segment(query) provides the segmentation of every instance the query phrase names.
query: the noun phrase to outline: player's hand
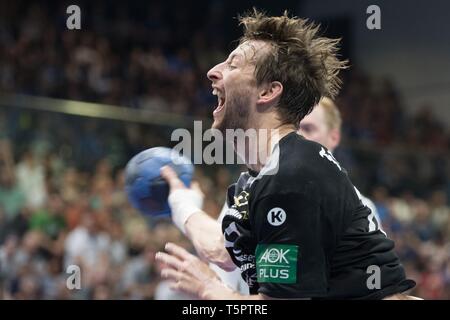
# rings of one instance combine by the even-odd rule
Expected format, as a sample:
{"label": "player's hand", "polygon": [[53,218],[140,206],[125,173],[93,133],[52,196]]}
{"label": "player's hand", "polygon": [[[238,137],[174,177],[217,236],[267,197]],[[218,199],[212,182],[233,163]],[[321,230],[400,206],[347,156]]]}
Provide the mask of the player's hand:
{"label": "player's hand", "polygon": [[182,181],[178,177],[175,171],[170,166],[164,166],[161,170],[161,175],[167,182],[169,184],[170,190],[168,202],[172,212],[171,216],[174,223],[182,232],[186,234],[185,227],[186,222],[192,214],[202,211],[203,201],[204,196],[197,184],[193,183],[191,188],[186,187]]}
{"label": "player's hand", "polygon": [[199,196],[203,201],[203,194],[197,184],[193,182],[191,188],[187,188],[170,167],[167,166],[162,168],[161,173],[163,177],[169,184],[171,189],[169,197],[169,204],[172,210],[172,218],[175,224],[192,242],[200,258],[215,264],[227,271],[233,271],[236,267],[225,249],[223,236],[220,224],[209,216],[193,203],[192,200]]}
{"label": "player's hand", "polygon": [[233,297],[233,291],[224,284],[213,270],[210,269],[208,265],[195,256],[190,253],[183,248],[172,243],[168,243],[165,247],[167,253],[159,252],[156,254],[155,258],[167,266],[161,272],[162,277],[173,281],[171,288],[194,296],[200,299],[229,299]]}

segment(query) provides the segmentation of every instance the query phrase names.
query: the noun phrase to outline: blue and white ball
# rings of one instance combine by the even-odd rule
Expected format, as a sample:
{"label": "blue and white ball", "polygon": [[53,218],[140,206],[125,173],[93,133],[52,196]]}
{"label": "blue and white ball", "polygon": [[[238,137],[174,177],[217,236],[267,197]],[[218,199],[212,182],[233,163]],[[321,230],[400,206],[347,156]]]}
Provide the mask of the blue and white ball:
{"label": "blue and white ball", "polygon": [[129,200],[132,206],[144,214],[158,217],[169,216],[171,212],[168,204],[169,184],[160,176],[160,170],[163,166],[168,165],[172,167],[182,182],[188,187],[190,186],[194,169],[190,160],[182,156],[176,151],[172,149],[164,147],[154,147],[141,152],[133,157],[128,163],[125,170],[125,189]]}

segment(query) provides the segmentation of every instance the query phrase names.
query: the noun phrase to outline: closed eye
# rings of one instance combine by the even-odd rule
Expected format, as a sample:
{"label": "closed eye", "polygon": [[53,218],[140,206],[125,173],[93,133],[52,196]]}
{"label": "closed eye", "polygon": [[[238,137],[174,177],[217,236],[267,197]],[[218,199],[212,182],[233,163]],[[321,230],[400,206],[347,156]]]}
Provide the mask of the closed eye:
{"label": "closed eye", "polygon": [[237,68],[237,67],[232,65],[231,63],[227,63],[227,65],[228,69],[232,70]]}
{"label": "closed eye", "polygon": [[310,133],[314,130],[314,126],[307,124],[300,124],[300,128],[299,126],[300,131],[304,132],[305,133]]}

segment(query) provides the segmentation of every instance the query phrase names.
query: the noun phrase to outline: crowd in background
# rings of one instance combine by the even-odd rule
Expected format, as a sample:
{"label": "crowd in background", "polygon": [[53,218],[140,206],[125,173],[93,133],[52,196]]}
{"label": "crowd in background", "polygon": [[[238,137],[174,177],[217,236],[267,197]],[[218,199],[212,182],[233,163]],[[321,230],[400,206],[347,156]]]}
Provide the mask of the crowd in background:
{"label": "crowd in background", "polygon": [[[144,299],[173,297],[158,276],[159,265],[154,262],[154,253],[170,240],[191,248],[189,242],[166,220],[155,220],[141,215],[130,207],[124,193],[124,164],[136,153],[152,146],[167,145],[171,130],[170,126],[159,127],[2,107],[0,111],[0,298],[29,299],[104,299],[119,298]],[[230,44],[221,37],[224,17],[221,1],[215,1],[205,7],[201,19],[195,21],[190,13],[193,9],[180,3],[184,10],[168,10],[168,4],[150,4],[140,13],[133,12],[125,5],[99,2],[90,6],[95,19],[84,18],[86,30],[76,32],[65,30],[65,20],[56,19],[64,6],[53,11],[39,5],[24,6],[24,1],[0,3],[0,92],[17,93],[96,102],[210,118],[215,101],[205,74],[208,69],[226,56]],[[407,114],[395,85],[386,80],[374,79],[355,67],[344,75],[345,86],[337,100],[344,121],[342,146],[336,150],[336,157],[349,172],[353,183],[375,202],[385,231],[396,243],[396,249],[410,277],[419,284],[412,293],[425,298],[450,299],[450,165],[449,154],[450,136],[447,128],[426,105],[413,115]],[[196,166],[196,176],[206,195],[205,211],[217,217],[224,200],[224,191],[242,168],[219,166]],[[68,290],[66,267],[72,264],[80,265],[82,278],[80,290]]]}

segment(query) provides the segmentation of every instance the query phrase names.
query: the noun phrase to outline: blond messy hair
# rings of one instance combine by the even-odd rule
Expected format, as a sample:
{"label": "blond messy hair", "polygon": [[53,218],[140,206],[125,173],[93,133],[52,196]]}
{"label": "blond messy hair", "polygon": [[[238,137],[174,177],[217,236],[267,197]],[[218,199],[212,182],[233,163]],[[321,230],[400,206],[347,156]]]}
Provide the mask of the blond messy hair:
{"label": "blond messy hair", "polygon": [[322,97],[319,103],[319,105],[323,108],[325,117],[325,121],[329,130],[337,129],[339,132],[341,129],[342,123],[342,119],[341,114],[336,104],[330,98],[326,97]]}
{"label": "blond messy hair", "polygon": [[240,25],[244,26],[244,35],[240,38],[239,43],[251,40],[260,40],[270,44],[271,50],[260,57],[256,63],[255,76],[258,85],[278,81],[282,84],[284,89],[277,107],[282,123],[298,124],[305,116],[311,112],[322,96],[327,96],[334,98],[339,92],[341,81],[338,75],[340,70],[347,68],[347,61],[340,61],[337,56],[339,39],[331,39],[319,36],[319,26],[297,17],[289,17],[286,10],[282,16],[274,17],[267,16],[263,13],[254,9],[252,13],[239,17]]}

